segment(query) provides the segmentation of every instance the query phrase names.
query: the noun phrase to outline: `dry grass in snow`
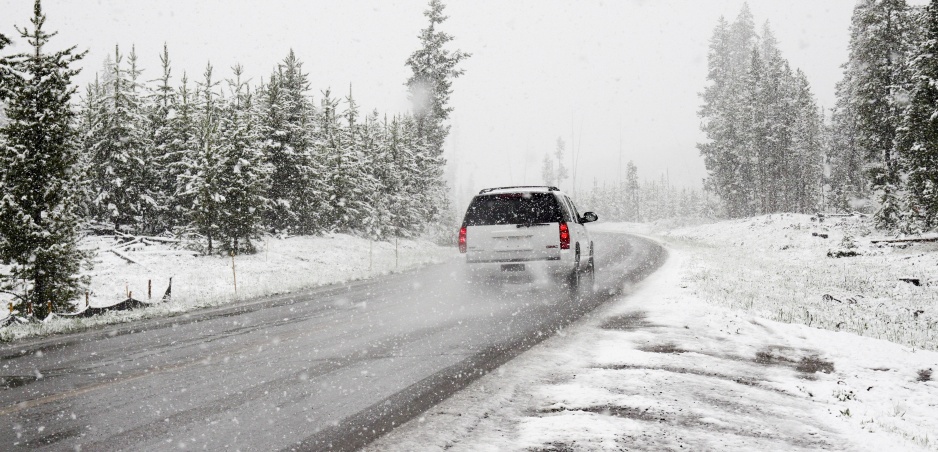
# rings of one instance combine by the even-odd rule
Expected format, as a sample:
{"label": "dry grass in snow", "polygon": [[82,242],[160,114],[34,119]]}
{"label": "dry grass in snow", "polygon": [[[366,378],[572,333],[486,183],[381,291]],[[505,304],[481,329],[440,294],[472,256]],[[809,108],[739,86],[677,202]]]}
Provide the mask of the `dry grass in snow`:
{"label": "dry grass in snow", "polygon": [[[687,252],[691,259],[689,278],[703,300],[723,306],[747,311],[764,318],[791,323],[798,323],[836,331],[846,331],[929,350],[938,350],[935,340],[938,315],[938,242],[872,243],[877,240],[892,239],[874,230],[869,219],[857,216],[819,218],[815,216],[792,214],[775,214],[760,217],[661,231],[644,229],[671,246]],[[850,257],[829,257],[829,255],[858,254]],[[918,286],[901,280],[918,280]]]}

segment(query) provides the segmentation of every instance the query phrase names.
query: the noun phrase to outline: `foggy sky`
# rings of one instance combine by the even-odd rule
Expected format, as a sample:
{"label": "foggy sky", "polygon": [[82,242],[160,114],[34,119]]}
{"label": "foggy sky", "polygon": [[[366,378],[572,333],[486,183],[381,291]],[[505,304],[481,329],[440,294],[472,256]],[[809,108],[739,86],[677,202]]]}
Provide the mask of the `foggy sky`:
{"label": "foggy sky", "polygon": [[[551,1],[449,0],[443,29],[456,37],[451,46],[474,54],[461,65],[467,73],[454,83],[452,129],[446,152],[462,204],[466,195],[487,186],[540,182],[543,154],[553,151],[558,136],[567,142],[568,167],[571,144],[582,151],[576,178],[580,191],[598,183],[615,183],[628,160],[636,162],[642,180],[667,176],[673,185],[698,187],[706,172],[695,144],[702,139],[697,112],[705,79],[708,41],[720,15],[732,22],[743,4],[740,0]],[[266,78],[292,47],[310,75],[312,92],[317,102],[326,87],[343,98],[351,90],[362,110],[391,114],[408,111],[405,58],[418,47],[417,32],[426,25],[424,0],[362,1],[194,1],[44,0],[48,29],[61,32],[51,43],[55,49],[70,45],[89,50],[78,82],[84,87],[118,43],[125,54],[135,44],[146,80],[157,79],[163,42],[168,43],[176,85],[185,70],[191,80],[199,80],[208,60],[214,65],[216,77],[228,77],[232,64],[241,63],[255,82]],[[786,59],[806,73],[820,106],[831,107],[846,53],[853,0],[750,0],[758,31],[768,19]],[[12,25],[27,25],[33,0],[0,0],[0,31],[17,39]],[[573,192],[572,181],[564,181],[561,188]]]}

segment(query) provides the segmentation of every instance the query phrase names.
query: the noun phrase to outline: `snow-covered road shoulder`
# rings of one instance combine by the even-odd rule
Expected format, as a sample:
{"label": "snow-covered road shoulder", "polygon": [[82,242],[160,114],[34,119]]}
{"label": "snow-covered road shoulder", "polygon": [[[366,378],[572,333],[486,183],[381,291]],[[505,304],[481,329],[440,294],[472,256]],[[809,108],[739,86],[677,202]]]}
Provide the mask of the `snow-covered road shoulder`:
{"label": "snow-covered road shoulder", "polygon": [[[232,257],[219,255],[201,256],[176,244],[139,240],[122,245],[112,237],[86,237],[80,245],[93,253],[92,267],[84,273],[90,280],[87,305],[98,308],[110,306],[129,298],[154,303],[151,307],[130,311],[112,312],[88,318],[52,318],[45,322],[10,326],[0,329],[0,340],[4,341],[86,329],[90,327],[179,314],[201,308],[272,295],[289,293],[308,288],[365,279],[396,272],[402,272],[454,258],[457,253],[454,247],[442,247],[425,240],[406,240],[379,242],[344,234],[328,234],[323,236],[267,237],[259,243],[257,253]],[[171,279],[172,283],[171,302],[161,302]],[[78,301],[77,311],[85,310],[85,298]],[[3,307],[8,303],[0,297]],[[5,309],[0,320],[7,314]]]}
{"label": "snow-covered road shoulder", "polygon": [[933,449],[938,423],[938,387],[930,378],[931,369],[938,367],[938,353],[920,350],[877,339],[768,320],[737,310],[704,302],[699,297],[692,252],[669,245],[670,260],[656,274],[575,325],[532,349],[420,417],[371,445],[369,450],[726,450],[886,450]]}

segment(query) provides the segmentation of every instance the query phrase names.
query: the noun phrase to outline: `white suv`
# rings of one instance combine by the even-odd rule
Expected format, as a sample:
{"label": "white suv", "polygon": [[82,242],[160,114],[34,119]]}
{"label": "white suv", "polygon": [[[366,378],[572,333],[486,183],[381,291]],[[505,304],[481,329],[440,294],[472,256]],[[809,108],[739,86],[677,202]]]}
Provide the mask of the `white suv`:
{"label": "white suv", "polygon": [[584,275],[589,279],[589,286],[592,287],[594,264],[594,246],[584,224],[599,219],[594,212],[586,212],[581,216],[568,196],[555,187],[541,186],[517,186],[484,189],[471,201],[460,230],[458,242],[460,252],[466,254],[466,262],[473,274],[484,272],[543,272],[575,290],[579,289]]}

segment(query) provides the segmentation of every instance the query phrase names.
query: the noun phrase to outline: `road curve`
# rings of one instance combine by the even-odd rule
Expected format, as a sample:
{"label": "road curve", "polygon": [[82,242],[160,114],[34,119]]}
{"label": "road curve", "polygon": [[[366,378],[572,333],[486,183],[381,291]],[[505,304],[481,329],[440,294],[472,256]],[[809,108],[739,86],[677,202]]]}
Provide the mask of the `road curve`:
{"label": "road curve", "polygon": [[456,261],[408,273],[240,303],[175,317],[107,327],[91,331],[2,345],[0,353],[0,450],[73,450],[236,449],[249,450],[354,450],[410,419],[594,309],[630,282],[637,282],[655,270],[667,258],[664,249],[647,239],[619,234],[596,234],[597,294],[578,301],[552,285],[538,281],[509,281],[467,291],[460,262]]}

